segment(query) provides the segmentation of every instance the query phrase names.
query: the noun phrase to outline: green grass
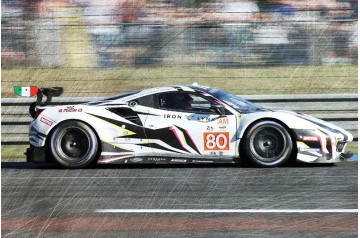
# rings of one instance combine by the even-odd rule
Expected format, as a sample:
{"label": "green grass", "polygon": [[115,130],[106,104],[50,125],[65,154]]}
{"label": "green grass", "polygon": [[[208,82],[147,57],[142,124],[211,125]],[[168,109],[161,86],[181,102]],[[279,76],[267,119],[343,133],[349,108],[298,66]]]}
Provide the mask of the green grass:
{"label": "green grass", "polygon": [[29,145],[2,145],[1,148],[1,161],[14,161],[19,160],[24,161],[26,160],[26,156],[24,154]]}
{"label": "green grass", "polygon": [[358,141],[354,141],[349,143],[348,144],[345,149],[346,152],[351,152],[355,154],[358,154]]}

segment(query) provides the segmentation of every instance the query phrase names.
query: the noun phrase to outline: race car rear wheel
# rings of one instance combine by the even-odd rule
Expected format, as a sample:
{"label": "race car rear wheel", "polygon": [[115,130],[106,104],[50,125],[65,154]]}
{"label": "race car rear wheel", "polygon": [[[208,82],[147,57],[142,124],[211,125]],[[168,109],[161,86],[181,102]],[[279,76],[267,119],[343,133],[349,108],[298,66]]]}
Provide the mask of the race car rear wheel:
{"label": "race car rear wheel", "polygon": [[90,164],[94,160],[97,155],[98,145],[98,140],[96,135],[92,129],[86,124],[82,122],[78,121],[70,120],[72,121],[66,121],[58,125],[54,130],[51,135],[50,140],[50,150],[53,156],[58,162],[66,167],[71,168],[81,168],[85,167]]}
{"label": "race car rear wheel", "polygon": [[274,121],[261,121],[252,126],[245,134],[244,145],[245,152],[248,158],[254,163],[259,166],[264,167],[273,167],[278,166],[286,162],[290,157],[292,153],[293,145],[292,139],[287,130],[280,124]]}

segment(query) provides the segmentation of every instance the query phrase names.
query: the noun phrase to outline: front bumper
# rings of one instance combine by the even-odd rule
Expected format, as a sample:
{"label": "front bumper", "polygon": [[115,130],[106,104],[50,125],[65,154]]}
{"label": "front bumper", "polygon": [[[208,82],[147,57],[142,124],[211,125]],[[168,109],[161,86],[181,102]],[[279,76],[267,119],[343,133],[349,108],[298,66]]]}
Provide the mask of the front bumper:
{"label": "front bumper", "polygon": [[[338,142],[332,145],[330,149],[325,151],[321,148],[313,148],[305,147],[303,143],[302,142],[298,142],[298,149],[297,160],[302,162],[311,163],[336,163],[347,160],[348,159],[352,156],[352,153],[350,152],[345,153],[345,150],[346,142]],[[341,146],[338,145],[341,144]]]}

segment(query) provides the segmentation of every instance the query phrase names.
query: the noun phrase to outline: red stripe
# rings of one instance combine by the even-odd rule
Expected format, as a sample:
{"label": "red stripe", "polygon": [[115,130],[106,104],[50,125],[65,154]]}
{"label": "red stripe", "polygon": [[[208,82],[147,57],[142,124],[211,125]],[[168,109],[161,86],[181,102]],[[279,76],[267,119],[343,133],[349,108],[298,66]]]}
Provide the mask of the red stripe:
{"label": "red stripe", "polygon": [[16,232],[25,231],[55,231],[59,232],[64,231],[112,231],[132,232],[147,231],[195,231],[202,232],[206,231],[229,232],[248,231],[299,232],[343,232],[348,231],[353,232],[357,231],[357,216],[316,216],[312,217],[294,216],[284,217],[254,216],[226,217],[220,216],[206,217],[195,217],[175,216],[160,217],[148,216],[98,217],[77,217],[72,218],[68,217],[60,218],[20,218],[6,219],[2,218],[1,224],[2,235],[6,234],[6,231]]}

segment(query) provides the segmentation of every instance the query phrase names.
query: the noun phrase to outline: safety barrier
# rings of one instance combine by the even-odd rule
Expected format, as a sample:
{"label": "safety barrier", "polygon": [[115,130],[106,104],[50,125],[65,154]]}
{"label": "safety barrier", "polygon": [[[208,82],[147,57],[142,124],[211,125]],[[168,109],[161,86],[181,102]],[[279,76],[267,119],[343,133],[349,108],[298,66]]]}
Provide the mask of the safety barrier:
{"label": "safety barrier", "polygon": [[[358,94],[318,94],[316,95],[244,95],[242,97],[250,101],[270,109],[288,110],[307,113],[324,120],[328,121],[345,129],[352,133],[357,141],[358,137]],[[28,137],[29,124],[32,119],[29,114],[29,105],[36,100],[32,98],[4,98],[0,100],[2,104],[1,121],[1,141],[2,145],[28,144]],[[99,99],[90,97],[84,98],[63,98],[54,98],[52,104],[57,105],[78,104]]]}

